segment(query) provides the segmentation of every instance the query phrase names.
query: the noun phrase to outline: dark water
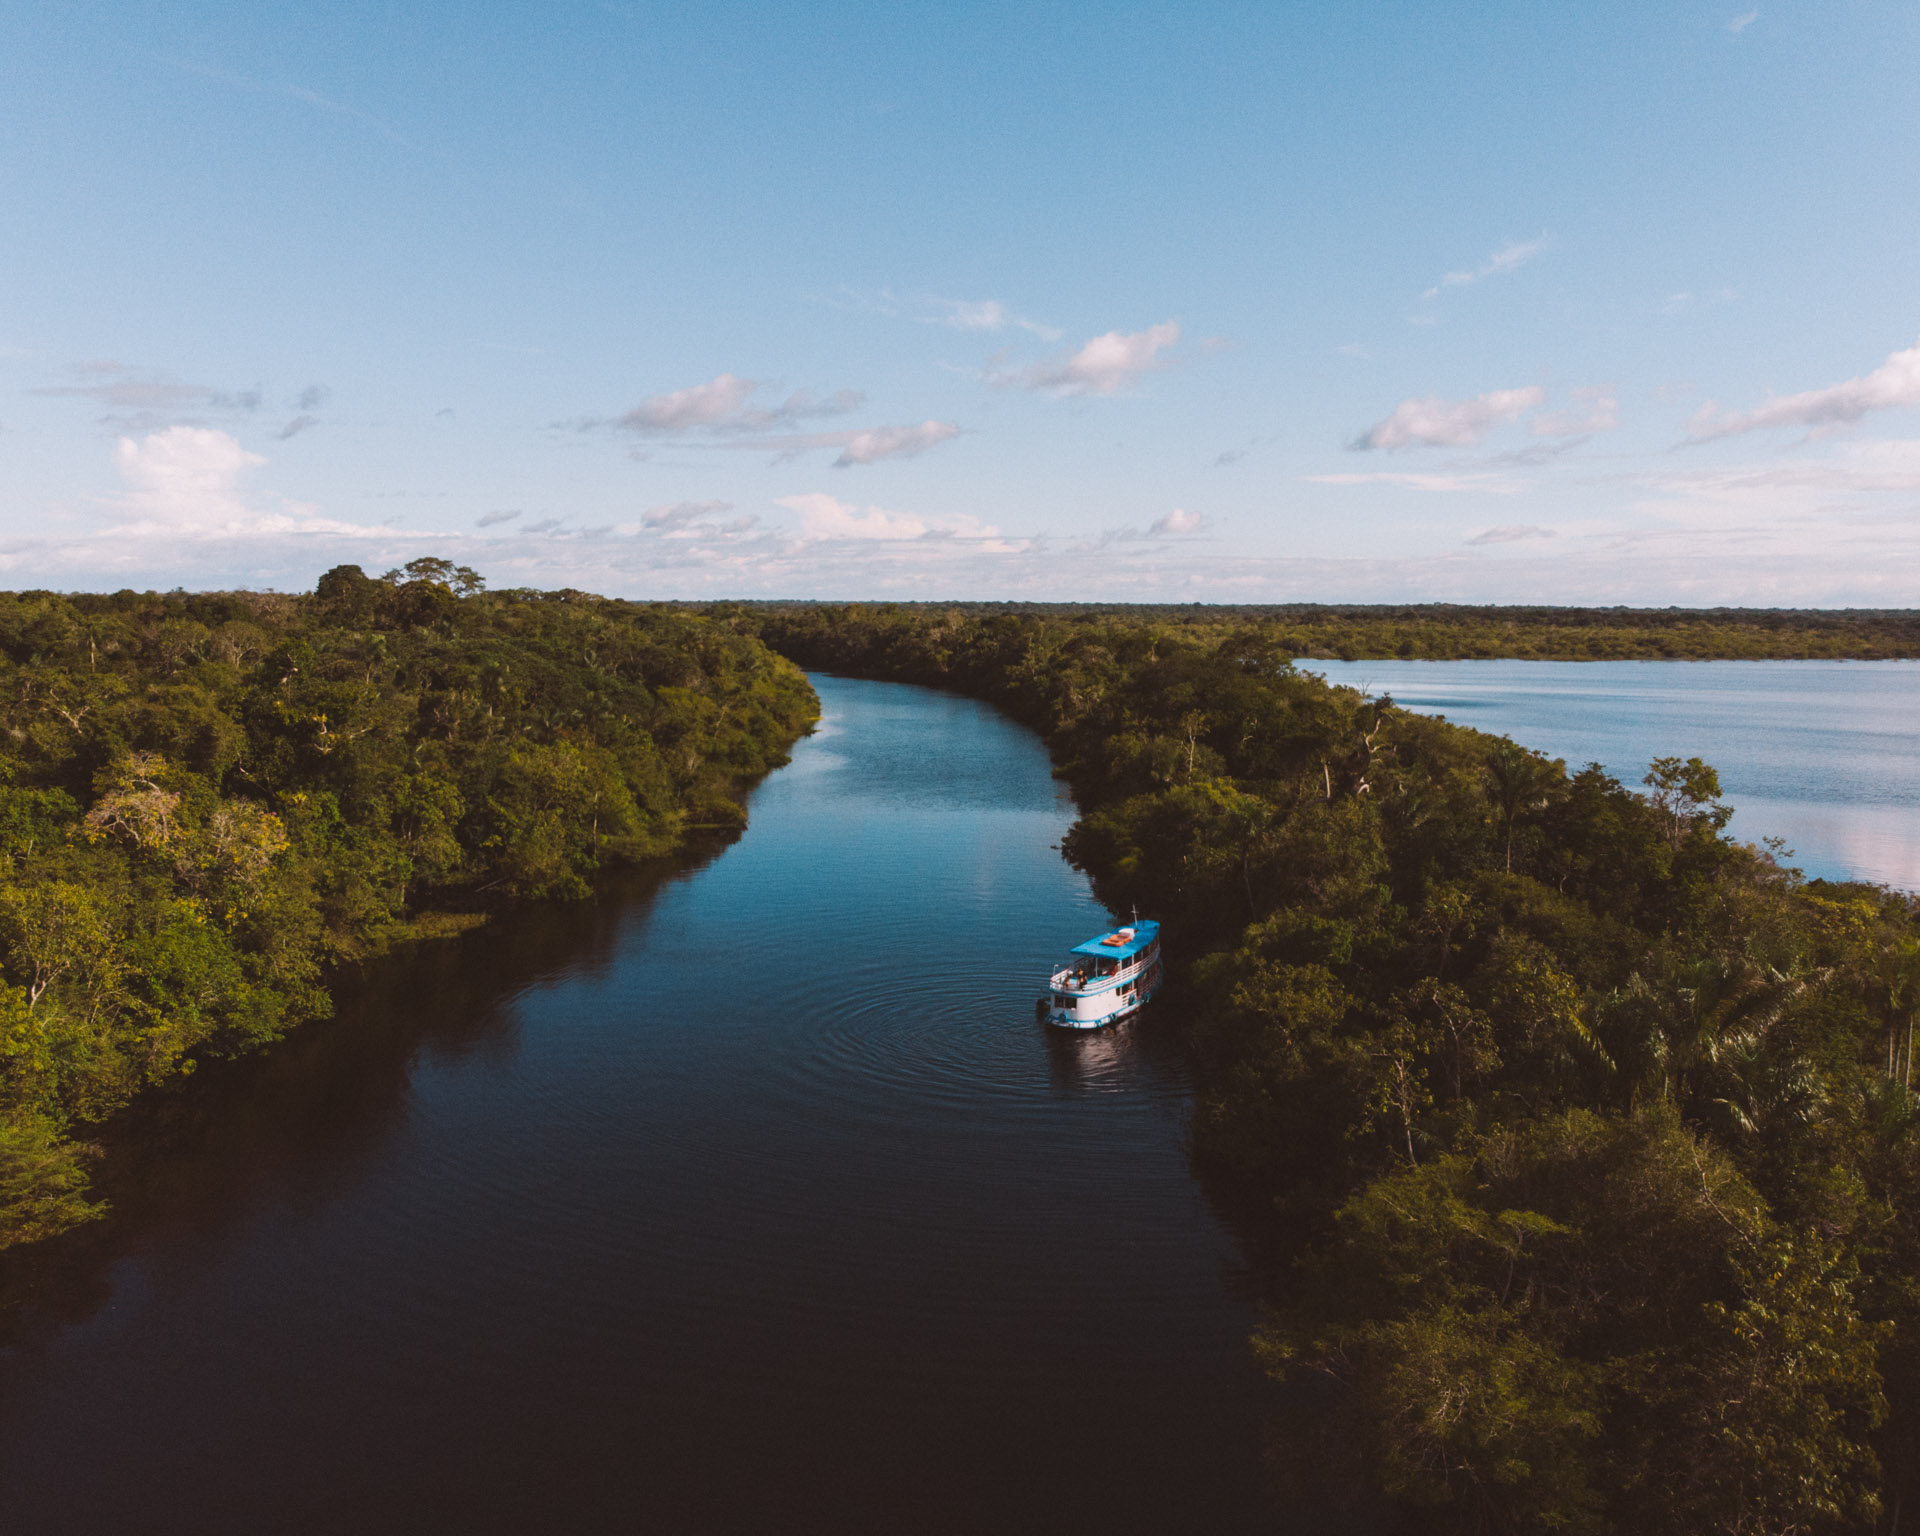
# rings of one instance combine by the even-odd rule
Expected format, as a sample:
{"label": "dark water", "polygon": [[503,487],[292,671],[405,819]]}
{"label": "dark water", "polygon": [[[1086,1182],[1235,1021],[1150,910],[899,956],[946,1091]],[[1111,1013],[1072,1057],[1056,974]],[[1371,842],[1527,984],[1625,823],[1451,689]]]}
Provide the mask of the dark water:
{"label": "dark water", "polygon": [[1162,1017],[1096,1037],[1050,1037],[1031,1012],[1048,963],[1106,919],[1052,847],[1072,817],[1036,740],[978,704],[895,685],[819,679],[826,720],[754,797],[748,833],[708,863],[615,901],[512,916],[383,971],[329,1024],[189,1090],[164,1115],[165,1151],[109,1161],[114,1222],[82,1238],[0,1365],[0,1526],[11,1532],[846,1530],[1223,1531],[1269,1528],[1257,1465],[1263,1386],[1245,1356],[1252,1319],[1230,1242],[1186,1171],[1181,1134],[1187,1095]]}
{"label": "dark water", "polygon": [[1920,662],[1743,661],[1689,662],[1385,661],[1315,661],[1300,664],[1336,682],[1390,694],[1400,704],[1511,738],[1577,768],[1593,760],[1636,788],[1654,756],[1701,757],[1715,766],[1735,814],[1729,832],[1745,841],[1781,837],[1794,852],[1788,861],[1816,877],[1868,880],[1920,891]]}

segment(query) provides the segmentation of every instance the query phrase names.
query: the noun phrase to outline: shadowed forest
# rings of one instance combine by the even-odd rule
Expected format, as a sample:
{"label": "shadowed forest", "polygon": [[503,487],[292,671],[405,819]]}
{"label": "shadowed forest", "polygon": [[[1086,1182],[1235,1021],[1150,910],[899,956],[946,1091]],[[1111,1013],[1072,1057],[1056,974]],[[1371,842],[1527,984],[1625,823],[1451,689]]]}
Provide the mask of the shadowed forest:
{"label": "shadowed forest", "polygon": [[766,605],[713,610],[809,668],[943,686],[991,700],[1043,733],[1083,812],[1064,849],[1110,905],[1163,918],[1200,1079],[1193,1151],[1206,1178],[1235,1199],[1256,1248],[1277,1255],[1256,1351],[1298,1412],[1273,1447],[1282,1475],[1326,1489],[1369,1487],[1419,1529],[1532,1532],[1789,1532],[1874,1529],[1897,1519],[1913,1461],[1920,1306],[1920,1123],[1911,1062],[1920,988],[1920,914],[1912,897],[1876,887],[1808,882],[1763,850],[1731,842],[1714,769],[1698,760],[1656,760],[1638,787],[1296,672],[1290,620],[1101,611]]}
{"label": "shadowed forest", "polygon": [[740,827],[743,788],[778,763],[816,714],[815,697],[797,667],[700,616],[571,593],[484,592],[472,571],[428,558],[374,581],[352,566],[329,572],[313,596],[0,593],[0,1080],[0,1248],[44,1238],[98,1213],[87,1197],[88,1127],[206,1058],[249,1052],[330,1011],[328,974],[405,942],[471,927],[503,901],[584,896],[600,869],[665,854],[693,827]]}

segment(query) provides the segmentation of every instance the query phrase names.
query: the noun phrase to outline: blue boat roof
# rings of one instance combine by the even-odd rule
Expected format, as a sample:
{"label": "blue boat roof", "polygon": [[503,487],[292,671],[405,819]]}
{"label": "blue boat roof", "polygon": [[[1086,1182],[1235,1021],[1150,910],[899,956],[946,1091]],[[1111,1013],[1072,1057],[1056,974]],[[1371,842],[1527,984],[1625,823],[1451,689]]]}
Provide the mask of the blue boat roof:
{"label": "blue boat roof", "polygon": [[[1108,958],[1126,959],[1138,954],[1157,938],[1160,925],[1155,921],[1141,921],[1130,926],[1111,931],[1074,947],[1071,953]],[[1114,943],[1107,942],[1122,935],[1129,935],[1122,942]]]}

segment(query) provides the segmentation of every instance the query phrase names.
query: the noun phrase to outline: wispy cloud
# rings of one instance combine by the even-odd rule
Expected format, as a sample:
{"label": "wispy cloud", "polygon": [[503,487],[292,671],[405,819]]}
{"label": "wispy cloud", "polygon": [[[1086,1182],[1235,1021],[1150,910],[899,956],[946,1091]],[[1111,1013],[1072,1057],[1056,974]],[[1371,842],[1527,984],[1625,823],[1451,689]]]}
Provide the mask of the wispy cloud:
{"label": "wispy cloud", "polygon": [[1534,442],[1520,449],[1484,455],[1478,460],[1479,464],[1488,467],[1512,466],[1527,467],[1545,465],[1574,452],[1591,440],[1591,433],[1544,442]]}
{"label": "wispy cloud", "polygon": [[1189,537],[1199,535],[1208,529],[1207,519],[1201,514],[1182,508],[1175,508],[1148,526],[1146,536],[1150,538]]}
{"label": "wispy cloud", "polygon": [[1422,294],[1423,299],[1436,299],[1443,290],[1470,285],[1487,278],[1511,273],[1549,248],[1550,238],[1544,233],[1531,241],[1510,242],[1496,249],[1486,260],[1475,267],[1447,272],[1437,283]]}
{"label": "wispy cloud", "polygon": [[1495,427],[1512,421],[1544,402],[1545,392],[1539,385],[1495,391],[1464,400],[1450,402],[1437,395],[1403,400],[1388,417],[1372,426],[1350,445],[1356,451],[1395,450],[1416,445],[1461,447],[1477,444]]}
{"label": "wispy cloud", "polygon": [[784,431],[809,420],[843,415],[859,408],[865,396],[848,388],[821,399],[805,389],[793,391],[777,404],[757,407],[750,402],[767,384],[728,372],[703,383],[652,396],[611,420],[588,418],[567,424],[583,431],[610,425],[648,438],[678,439],[682,446],[724,447],[772,453],[775,464],[822,447],[843,448],[842,464],[871,463],[881,458],[911,456],[959,432],[957,425],[929,422],[916,427],[860,429],[798,434]]}
{"label": "wispy cloud", "polygon": [[1698,498],[1721,499],[1757,494],[1788,498],[1798,510],[1811,511],[1840,495],[1907,494],[1920,491],[1920,439],[1843,443],[1835,456],[1783,462],[1773,461],[1709,469],[1664,470],[1634,477],[1635,481],[1662,494],[1676,493]]}
{"label": "wispy cloud", "polygon": [[1735,16],[1726,23],[1726,30],[1736,36],[1743,32],[1757,20],[1760,14],[1759,10],[1755,9]]}
{"label": "wispy cloud", "polygon": [[682,501],[650,508],[642,517],[642,531],[669,537],[688,537],[719,531],[712,519],[733,509],[733,504],[722,500],[701,501]]}
{"label": "wispy cloud", "polygon": [[310,429],[318,424],[318,418],[310,414],[301,414],[288,421],[282,428],[273,434],[276,439],[283,441],[288,440]]}
{"label": "wispy cloud", "polygon": [[1533,435],[1544,437],[1565,437],[1579,435],[1591,435],[1614,430],[1618,427],[1618,397],[1610,387],[1589,387],[1572,389],[1573,404],[1564,411],[1538,416],[1529,424]]}
{"label": "wispy cloud", "polygon": [[1024,330],[1046,341],[1057,341],[1062,333],[1059,328],[1023,317],[1011,311],[1001,301],[988,299],[975,301],[951,300],[938,301],[943,312],[931,317],[931,321],[961,331],[997,333],[1013,328]]}
{"label": "wispy cloud", "polygon": [[129,431],[150,431],[182,420],[203,422],[209,415],[247,415],[260,409],[264,392],[258,387],[232,391],[183,381],[163,371],[137,368],[110,359],[79,364],[72,371],[70,384],[41,386],[32,392],[42,396],[87,399],[109,408],[101,422]]}
{"label": "wispy cloud", "polygon": [[1278,434],[1264,434],[1248,440],[1242,445],[1220,451],[1212,461],[1212,467],[1227,467],[1239,462],[1245,458],[1255,449],[1275,441]]}
{"label": "wispy cloud", "polygon": [[1668,294],[1662,306],[1662,312],[1671,315],[1682,313],[1692,307],[1696,302],[1707,305],[1717,305],[1735,302],[1738,297],[1737,290],[1724,286],[1698,295],[1692,290],[1677,291]]}
{"label": "wispy cloud", "polygon": [[1182,329],[1177,322],[1167,321],[1133,333],[1111,331],[1088,341],[1074,353],[1011,371],[989,372],[987,381],[997,387],[1022,389],[1062,396],[1113,396],[1144,375],[1167,366],[1160,354],[1178,344]]}
{"label": "wispy cloud", "polygon": [[522,516],[520,509],[490,511],[476,519],[476,527],[485,528],[506,524]]}
{"label": "wispy cloud", "polygon": [[1748,412],[1725,413],[1714,400],[1703,405],[1686,424],[1685,437],[1688,443],[1699,443],[1750,432],[1781,427],[1834,428],[1854,423],[1872,411],[1920,404],[1920,342],[1913,347],[1893,353],[1873,372],[1820,389],[1771,399]]}
{"label": "wispy cloud", "polygon": [[1501,495],[1519,494],[1528,487],[1512,478],[1480,471],[1444,472],[1383,472],[1333,473],[1302,477],[1308,483],[1344,486],[1381,485],[1424,492],[1447,493],[1468,492]]}
{"label": "wispy cloud", "polygon": [[742,435],[704,443],[686,443],[682,446],[696,446],[768,454],[771,466],[791,462],[814,450],[834,448],[841,449],[833,467],[848,468],[894,458],[911,458],[962,434],[958,424],[930,420],[921,424],[807,433]]}
{"label": "wispy cloud", "polygon": [[256,94],[288,100],[370,127],[393,142],[404,144],[408,141],[385,120],[361,109],[329,98],[304,86],[287,83],[267,84],[221,69],[169,56],[162,61],[178,70]]}
{"label": "wispy cloud", "polygon": [[917,425],[872,428],[853,433],[847,438],[835,463],[836,467],[872,464],[886,459],[914,457],[959,435],[960,429],[956,424],[929,419]]}
{"label": "wispy cloud", "polygon": [[1513,524],[1492,527],[1463,541],[1469,546],[1483,546],[1546,539],[1557,537],[1556,530],[1531,524]]}

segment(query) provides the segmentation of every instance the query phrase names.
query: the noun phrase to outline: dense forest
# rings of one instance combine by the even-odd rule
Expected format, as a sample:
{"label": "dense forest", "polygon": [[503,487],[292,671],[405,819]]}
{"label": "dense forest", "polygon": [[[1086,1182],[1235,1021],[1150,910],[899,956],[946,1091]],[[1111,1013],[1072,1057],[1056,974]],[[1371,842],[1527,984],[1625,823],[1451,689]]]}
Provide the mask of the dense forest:
{"label": "dense forest", "polygon": [[[1220,637],[1256,628],[1270,647],[1296,657],[1352,659],[1460,659],[1493,658],[1580,660],[1669,659],[1876,659],[1920,657],[1920,610],[1659,609],[1424,605],[1171,605],[939,603],[888,605],[889,610],[935,624],[955,614],[970,619],[1007,616],[1045,620],[1172,624],[1187,633],[1210,631]],[[728,605],[752,612],[798,612],[809,604]]]}
{"label": "dense forest", "polygon": [[487,592],[471,570],[427,558],[375,581],[353,566],[330,571],[312,596],[0,593],[0,1218],[0,1248],[46,1237],[96,1213],[87,1196],[88,1127],[204,1058],[249,1051],[329,1011],[328,973],[405,941],[470,926],[503,899],[581,896],[603,865],[662,854],[694,827],[738,827],[743,786],[781,761],[817,711],[804,675],[753,639],[694,614],[561,592]]}
{"label": "dense forest", "polygon": [[1920,906],[1891,890],[1805,881],[1766,851],[1731,842],[1713,768],[1696,760],[1656,760],[1636,787],[1297,672],[1285,620],[1090,611],[735,605],[713,614],[809,667],[952,688],[991,700],[1042,732],[1083,813],[1064,847],[1111,906],[1160,916],[1186,975],[1169,1013],[1186,1022],[1198,1072],[1195,1159],[1275,1262],[1257,1351],[1297,1416],[1275,1439],[1275,1466],[1288,1477],[1372,1491],[1412,1529],[1505,1532],[1789,1533],[1898,1527],[1920,1419],[1920,1112],[1911,1072],[1920,987]]}

